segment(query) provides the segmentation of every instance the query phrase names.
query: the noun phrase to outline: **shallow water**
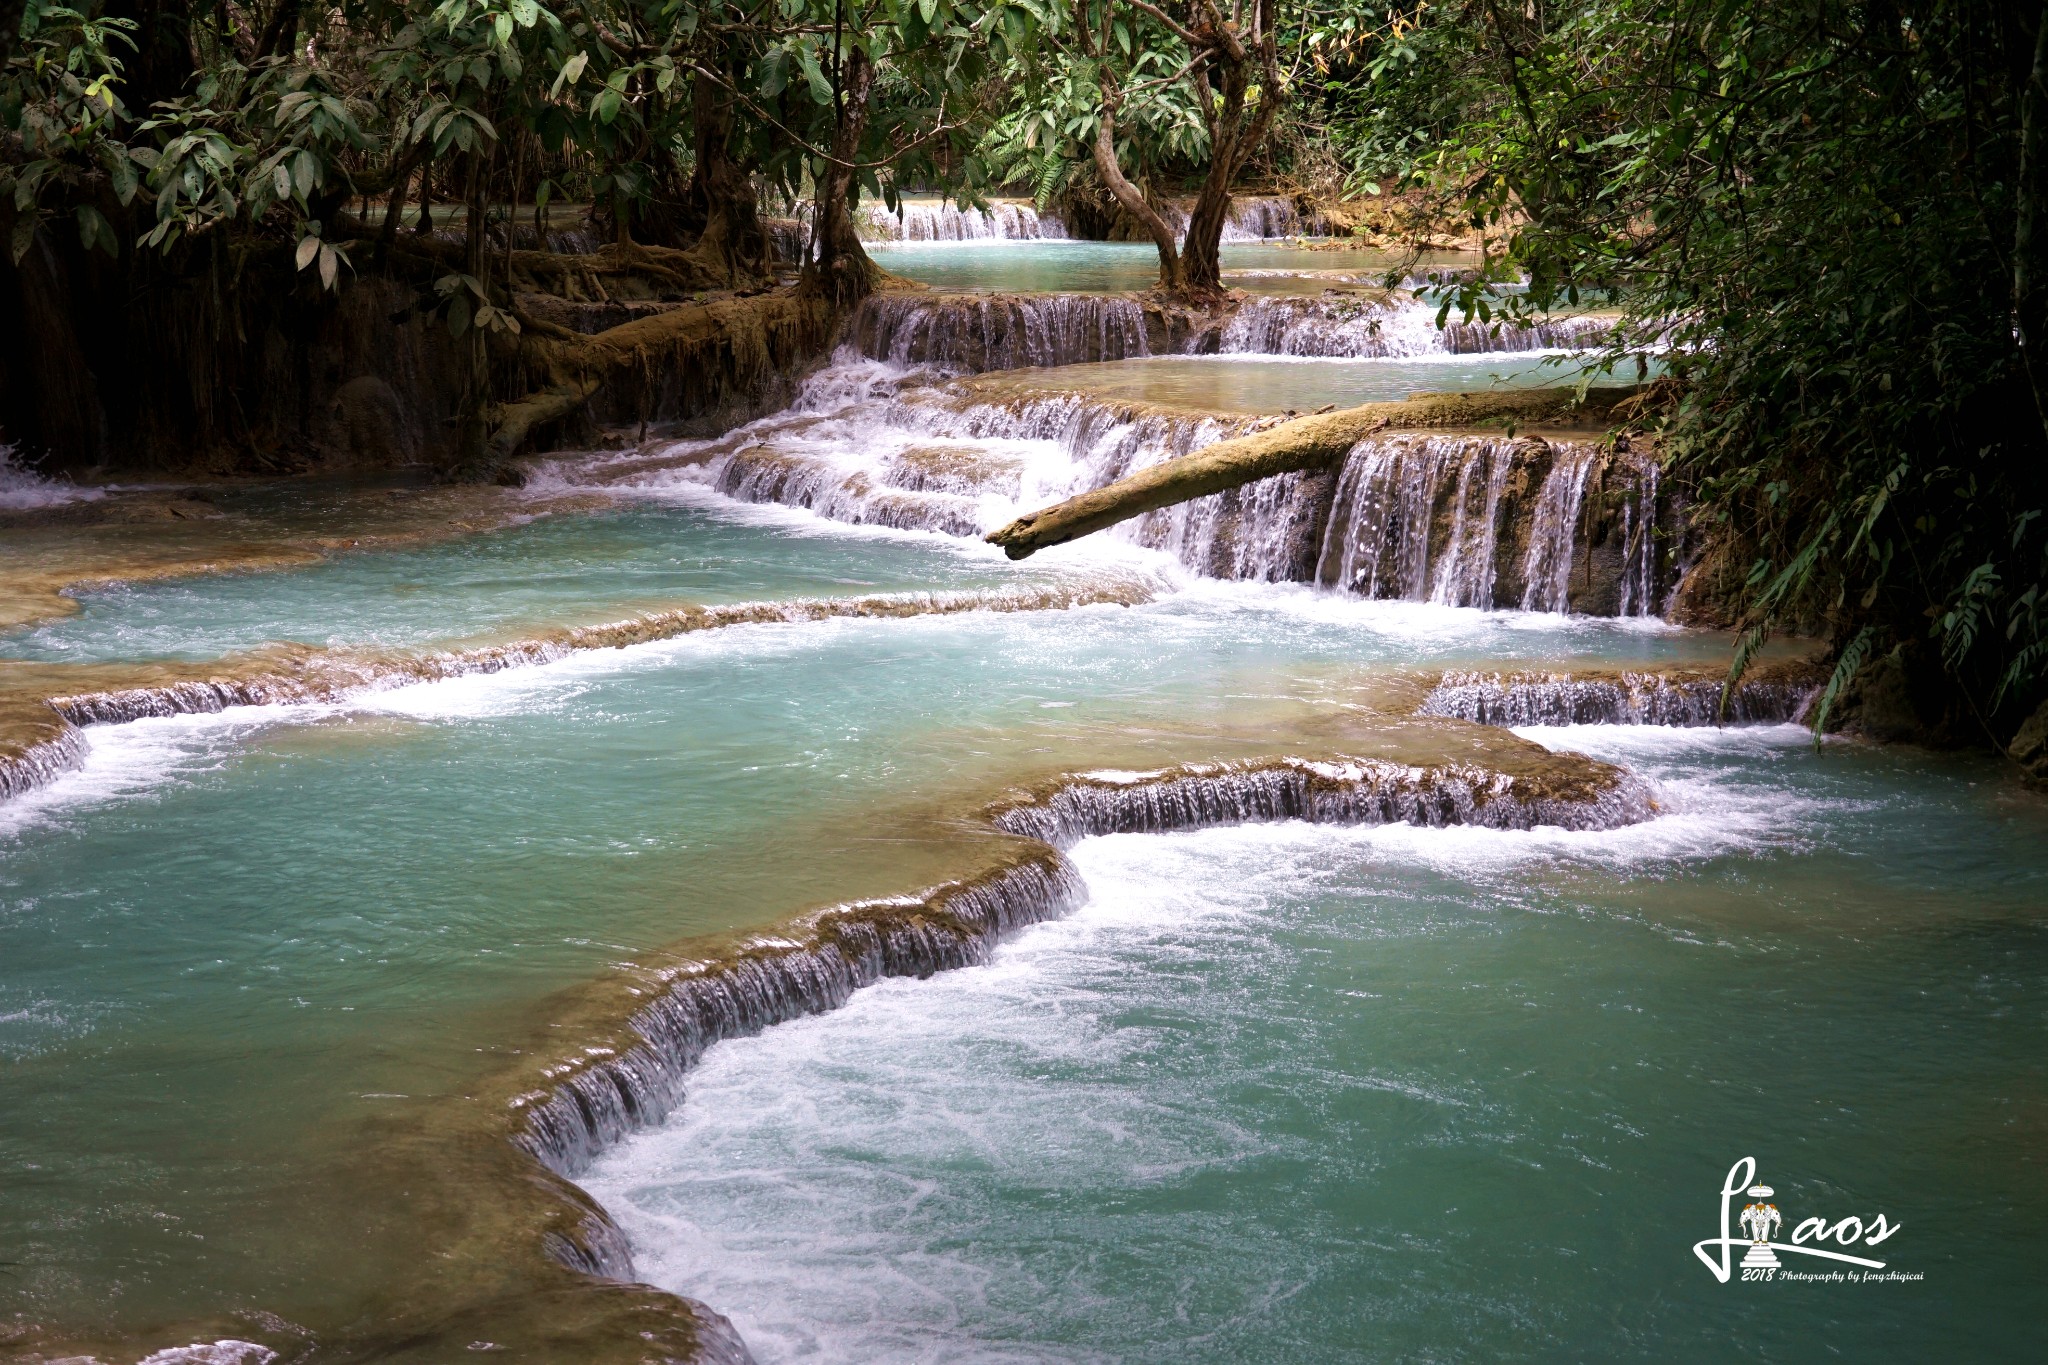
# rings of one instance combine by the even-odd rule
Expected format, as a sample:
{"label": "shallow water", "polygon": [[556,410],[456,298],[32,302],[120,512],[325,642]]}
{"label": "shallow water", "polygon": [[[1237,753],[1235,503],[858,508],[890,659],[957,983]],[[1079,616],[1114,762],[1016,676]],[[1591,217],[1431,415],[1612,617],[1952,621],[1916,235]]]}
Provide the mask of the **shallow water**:
{"label": "shallow water", "polygon": [[[853,535],[774,508],[740,509],[688,484],[663,497],[586,515],[547,517],[509,529],[411,549],[336,554],[314,567],[279,573],[220,575],[81,592],[77,615],[0,636],[0,657],[72,662],[167,658],[201,660],[280,641],[322,645],[409,648],[593,621],[680,604],[773,600],[807,594],[843,596],[914,589],[970,589],[1020,581],[989,548],[929,537]],[[723,503],[716,515],[701,504]]]}
{"label": "shallow water", "polygon": [[[0,1237],[25,1267],[9,1290],[29,1310],[75,1313],[102,1302],[116,1319],[141,1323],[224,1298],[300,1313],[311,1267],[329,1300],[366,1292],[379,1271],[304,1229],[374,1198],[334,1182],[370,1115],[458,1090],[537,997],[676,937],[769,923],[805,905],[921,885],[919,857],[874,825],[875,817],[1063,755],[1084,768],[1140,735],[1296,699],[1349,696],[1363,667],[1446,659],[1714,657],[1726,642],[1620,624],[1351,602],[1305,591],[1211,586],[1146,608],[744,627],[504,674],[408,687],[333,706],[266,707],[89,729],[86,768],[0,809],[0,1054],[7,1058],[0,1152],[21,1177],[0,1212]],[[836,548],[841,571],[865,557],[872,575],[901,564],[896,543],[848,536]],[[673,549],[714,551],[724,537],[706,529],[698,546],[678,531]]]}
{"label": "shallow water", "polygon": [[[731,1314],[760,1360],[978,1361],[2020,1356],[2030,1340],[2039,1220],[2048,808],[1985,763],[1831,743],[1816,751],[1803,731],[1585,727],[1526,736],[1621,764],[1654,784],[1659,818],[1611,833],[1273,826],[1087,840],[1071,853],[1090,897],[1070,918],[1016,934],[988,966],[871,987],[843,1009],[714,1048],[669,1121],[607,1154],[585,1182],[629,1233],[639,1275]],[[1731,641],[1655,621],[1474,610],[1194,577],[1163,554],[1109,539],[1012,565],[966,535],[850,525],[906,491],[955,500],[968,530],[1224,429],[1105,418],[1049,371],[1008,407],[911,387],[889,366],[849,361],[816,381],[804,408],[736,436],[542,467],[535,496],[596,485],[622,505],[420,548],[335,556],[309,568],[90,592],[75,617],[0,639],[0,655],[75,662],[208,657],[278,640],[415,649],[703,603],[1067,584],[1139,585],[1143,605],[748,625],[321,703],[88,727],[84,767],[0,808],[0,1259],[0,1313],[159,1347],[197,1339],[162,1324],[226,1310],[280,1314],[332,1347],[419,1313],[440,1322],[448,1211],[515,1203],[467,1108],[509,1072],[527,1086],[602,984],[831,902],[912,891],[972,870],[970,812],[1013,783],[1210,756],[1327,753],[1335,735],[1388,735],[1442,668],[1724,666]],[[1266,413],[1544,373],[1526,354],[1417,361],[1174,361],[1088,368],[1088,394]],[[1754,1156],[1788,1218],[1886,1215],[1900,1230],[1875,1254],[1921,1282],[1717,1284],[1690,1248],[1715,1234],[1720,1181],[1740,1156]],[[787,507],[725,498],[744,454],[820,473],[776,486]],[[1058,269],[1043,242],[974,268],[974,246],[936,248],[989,288],[1018,260]],[[1473,728],[1431,721],[1387,744],[1502,744]],[[533,1239],[499,1237],[493,1256],[536,1257]]]}
{"label": "shallow water", "polygon": [[[1266,414],[1402,400],[1421,393],[1481,393],[1554,387],[1578,383],[1584,366],[1569,354],[1483,353],[1394,359],[1321,359],[1259,356],[1161,357],[1062,367],[1033,375],[1034,386],[1084,393],[1097,398],[1188,408]],[[1595,374],[1594,386],[1637,382],[1634,373],[1618,375]]]}
{"label": "shallow water", "polygon": [[[2042,810],[2002,799],[1991,771],[1812,747],[1803,731],[1530,733],[1629,761],[1658,780],[1672,813],[1610,835],[1278,826],[1092,840],[1074,852],[1092,899],[1068,920],[1023,931],[988,967],[875,987],[843,1010],[723,1047],[697,1074],[683,1115],[606,1156],[586,1183],[619,1215],[655,1282],[721,1304],[762,1361],[1177,1361],[1687,1357],[1779,1359],[1830,1351],[1890,1358],[2019,1358],[2032,1338],[2033,1222],[2048,1195],[2029,1157],[2042,1080],[2043,932]],[[1902,1230],[1871,1255],[1926,1279],[1904,1284],[1717,1284],[1689,1248],[1715,1232],[1723,1172],[1753,1155],[1789,1218],[1885,1215]]]}

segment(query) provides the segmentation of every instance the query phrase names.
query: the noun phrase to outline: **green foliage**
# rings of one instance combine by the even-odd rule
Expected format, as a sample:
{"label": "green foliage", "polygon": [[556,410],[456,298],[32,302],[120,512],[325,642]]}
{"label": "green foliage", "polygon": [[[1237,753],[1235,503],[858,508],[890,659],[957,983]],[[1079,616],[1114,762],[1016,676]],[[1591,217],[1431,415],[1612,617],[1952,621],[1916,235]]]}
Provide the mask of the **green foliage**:
{"label": "green foliage", "polygon": [[1427,189],[1505,244],[1505,258],[1454,297],[1466,312],[1498,316],[1608,295],[1623,305],[1636,342],[1660,340],[1674,376],[1664,438],[1697,487],[1703,519],[1750,562],[1740,604],[1751,632],[1820,628],[1840,646],[1837,694],[1880,640],[1928,639],[1961,697],[2001,734],[2048,689],[2039,586],[2048,575],[2048,444],[2015,338],[2013,298],[2021,94],[2040,16],[1979,0],[1914,0],[1879,6],[1824,0],[1758,6],[1731,0],[1575,0],[1559,4],[1417,11],[1347,50],[1344,151],[1354,174]]}

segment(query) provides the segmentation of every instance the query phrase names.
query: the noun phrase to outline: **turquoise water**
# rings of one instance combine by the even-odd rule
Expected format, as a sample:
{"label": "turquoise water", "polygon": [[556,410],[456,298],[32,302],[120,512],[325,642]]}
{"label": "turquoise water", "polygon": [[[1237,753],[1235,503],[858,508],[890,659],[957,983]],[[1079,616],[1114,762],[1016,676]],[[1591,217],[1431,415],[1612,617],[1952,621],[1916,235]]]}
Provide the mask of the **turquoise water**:
{"label": "turquoise water", "polygon": [[[1528,737],[1623,764],[1655,785],[1659,817],[1610,834],[1272,826],[1086,841],[1071,854],[1090,896],[1070,918],[1016,934],[986,967],[875,986],[838,1011],[714,1048],[670,1121],[609,1152],[584,1181],[629,1235],[639,1275],[731,1314],[760,1361],[1297,1361],[1366,1359],[2023,1358],[2034,1345],[2048,993],[2048,808],[1985,761],[1812,742],[1801,730],[1584,729]],[[1160,596],[1142,606],[752,625],[344,699],[87,728],[85,766],[0,809],[0,1262],[0,1315],[153,1349],[220,1335],[166,1324],[233,1311],[238,1331],[308,1332],[309,1358],[379,1358],[398,1305],[424,1294],[438,1323],[447,1198],[474,1208],[503,1199],[464,1106],[537,1056],[589,984],[695,936],[773,929],[798,910],[961,876],[963,813],[1013,782],[1260,747],[1311,756],[1413,704],[1416,675],[1448,667],[1723,665],[1729,638],[1650,622],[1475,611],[1198,578],[1131,544],[1065,546],[1015,566],[970,539],[858,528],[718,497],[686,450],[586,464],[622,505],[416,549],[338,555],[310,568],[90,592],[77,616],[0,639],[0,654],[64,662],[207,658],[277,640],[414,649],[694,603],[1147,580]],[[1095,465],[1039,432],[944,438],[867,365],[837,402],[757,429],[772,454],[823,461],[867,491],[916,450],[944,446],[986,465],[988,515],[1066,492]],[[1091,368],[1086,391],[1281,410],[1538,370],[1539,357],[1406,362],[1177,361]],[[1885,1216],[1901,1229],[1873,1254],[1918,1281],[1717,1283],[1690,1248],[1715,1234],[1723,1175],[1752,1156],[1788,1219]],[[983,285],[1060,266],[1063,243],[933,249]]]}
{"label": "turquoise water", "polygon": [[[588,1181],[642,1249],[641,1274],[722,1306],[762,1360],[1275,1361],[1378,1359],[2021,1359],[2032,1349],[2038,1222],[2048,1198],[2032,1148],[2044,1073],[2043,810],[2005,796],[1989,768],[1812,748],[1791,727],[1755,733],[1564,733],[1547,741],[1613,756],[1655,777],[1675,813],[1613,835],[1273,826],[1089,841],[1075,852],[1093,899],[1069,920],[1026,930],[986,968],[876,987],[844,1010],[724,1047],[697,1075],[683,1115],[610,1153]],[[1751,1155],[1788,1219],[1884,1215],[1901,1230],[1870,1255],[1925,1280],[1897,1284],[1717,1283],[1689,1248],[1716,1234],[1723,1173]]]}
{"label": "turquoise water", "polygon": [[[1285,1359],[1355,1341],[1360,1320],[1417,1349],[1436,1334],[1481,1355],[1527,1327],[1539,1341],[1684,1341],[1704,1308],[1649,1312],[1606,1339],[1614,1294],[1694,1301],[1687,1260],[1720,1169],[1748,1149],[1830,1205],[1885,1207],[1925,1240],[1897,1239],[1983,1341],[2013,1339],[1994,1263],[1971,1260],[1922,1203],[1930,1182],[1970,1210],[1993,1252],[2042,1209],[2004,1123],[2038,1098],[2040,811],[1971,768],[1805,748],[1794,737],[1641,761],[1688,810],[1660,833],[1545,837],[1270,830],[1090,845],[1077,855],[1097,899],[1070,924],[1029,933],[993,972],[884,986],[846,1012],[720,1050],[673,1129],[620,1150],[592,1186],[625,1216],[647,1274],[737,1314],[764,1360],[799,1358],[813,1336],[829,1358],[886,1358],[949,1342],[1019,1357]],[[0,1234],[23,1268],[7,1288],[21,1309],[149,1322],[196,1303],[247,1302],[317,1321],[324,1297],[364,1292],[334,1174],[371,1116],[450,1093],[536,997],[678,936],[768,921],[887,876],[901,861],[847,831],[923,792],[1046,749],[1099,759],[1122,733],[1300,697],[1324,706],[1388,668],[1494,660],[1666,661],[1717,657],[1725,640],[1614,623],[1342,600],[1301,590],[1204,585],[1149,608],[751,627],[322,707],[260,709],[94,730],[87,770],[6,808],[0,855],[0,1052],[7,1060],[0,1152],[15,1172]],[[1874,1124],[1917,1160],[1961,1144],[1968,1168],[1885,1165]],[[900,546],[850,537],[834,549],[881,575]],[[1603,1270],[1592,1272],[1594,1225],[1629,1229]],[[1780,1058],[1791,1030],[1812,1030],[1811,1052]],[[1948,1323],[1919,1290],[1891,1300]]]}
{"label": "turquoise water", "polygon": [[[411,549],[337,554],[317,566],[288,572],[224,575],[107,588],[80,594],[80,613],[0,637],[0,656],[66,662],[164,658],[202,660],[279,641],[406,648],[567,623],[581,624],[678,604],[774,600],[803,595],[847,596],[912,589],[970,589],[1020,581],[992,549],[933,537],[846,533],[778,509],[725,507],[717,516],[687,501],[696,490],[679,486],[668,497],[589,514],[544,517],[518,527]],[[1057,578],[1041,572],[1022,581]]]}
{"label": "turquoise water", "polygon": [[[1324,359],[1248,356],[1147,358],[1058,368],[1033,374],[1034,386],[1075,390],[1109,400],[1137,401],[1212,410],[1271,413],[1401,400],[1420,393],[1481,393],[1554,387],[1578,383],[1583,366],[1566,355],[1484,353],[1393,359]],[[1595,386],[1638,382],[1633,370],[1620,375],[1594,375]]]}

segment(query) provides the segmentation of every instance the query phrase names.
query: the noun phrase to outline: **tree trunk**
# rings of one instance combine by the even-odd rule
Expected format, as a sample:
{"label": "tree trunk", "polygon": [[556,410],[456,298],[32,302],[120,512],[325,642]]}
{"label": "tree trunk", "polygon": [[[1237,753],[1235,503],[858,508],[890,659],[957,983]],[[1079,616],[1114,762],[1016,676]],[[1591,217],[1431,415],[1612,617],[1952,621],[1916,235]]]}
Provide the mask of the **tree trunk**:
{"label": "tree trunk", "polygon": [[834,133],[831,161],[817,188],[814,262],[806,272],[806,284],[839,306],[848,306],[873,291],[879,272],[860,242],[854,218],[858,155],[865,131],[873,71],[865,51],[856,45],[847,56],[841,108]]}
{"label": "tree trunk", "polygon": [[1141,224],[1153,239],[1159,255],[1159,290],[1171,293],[1181,292],[1185,279],[1182,260],[1174,239],[1174,233],[1161,215],[1123,174],[1116,158],[1114,143],[1115,115],[1120,103],[1120,96],[1105,69],[1100,114],[1094,151],[1094,161],[1098,174],[1120,206]]}
{"label": "tree trunk", "polygon": [[1151,511],[1287,472],[1333,465],[1376,423],[1385,423],[1370,407],[1292,420],[1265,431],[1219,443],[1199,453],[1165,461],[1105,486],[1019,518],[989,534],[986,541],[1003,547],[1011,559],[1022,559],[1043,548],[1061,544]]}
{"label": "tree trunk", "polygon": [[[1222,294],[1220,243],[1228,218],[1232,187],[1238,175],[1263,142],[1283,100],[1275,43],[1271,34],[1271,0],[1254,0],[1249,49],[1234,31],[1224,27],[1220,12],[1211,11],[1209,61],[1192,72],[1198,106],[1204,111],[1210,137],[1210,165],[1188,226],[1182,252],[1188,292],[1212,299]],[[1255,68],[1261,80],[1257,107],[1247,120],[1245,109]],[[1221,81],[1220,107],[1208,75],[1212,67]]]}
{"label": "tree trunk", "polygon": [[752,180],[730,154],[734,97],[704,75],[695,76],[693,92],[693,125],[696,159],[686,196],[689,215],[697,220],[700,236],[692,251],[707,274],[738,282],[764,279],[772,273],[772,248],[760,222]]}
{"label": "tree trunk", "polygon": [[[454,477],[471,481],[489,476],[491,463],[486,441],[488,430],[487,408],[490,396],[489,358],[483,327],[472,324],[463,339],[469,346],[469,365],[466,379]],[[488,180],[487,166],[481,153],[471,157],[464,264],[465,273],[480,283],[483,279],[484,222]],[[473,308],[477,300],[471,297],[468,301]]]}
{"label": "tree trunk", "polygon": [[1227,223],[1231,199],[1230,184],[1235,175],[1228,169],[1228,159],[1214,159],[1187,226],[1183,257],[1186,285],[1192,292],[1221,293],[1220,245],[1222,233]]}
{"label": "tree trunk", "polygon": [[2034,56],[2020,102],[2021,133],[2013,275],[2013,312],[2021,353],[2044,433],[2048,433],[2048,6],[2038,6],[2035,15],[2036,28]]}

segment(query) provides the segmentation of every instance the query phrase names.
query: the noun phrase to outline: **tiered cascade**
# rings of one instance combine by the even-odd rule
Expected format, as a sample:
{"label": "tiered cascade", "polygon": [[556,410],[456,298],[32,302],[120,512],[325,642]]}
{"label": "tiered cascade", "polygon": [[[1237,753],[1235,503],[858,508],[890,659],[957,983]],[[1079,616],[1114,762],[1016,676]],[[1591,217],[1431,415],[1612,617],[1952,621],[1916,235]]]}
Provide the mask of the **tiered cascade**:
{"label": "tiered cascade", "polygon": [[961,208],[950,202],[903,201],[897,214],[877,205],[863,213],[858,230],[865,239],[880,242],[943,242],[1066,239],[1069,235],[1065,222],[1056,215],[1039,211],[1032,204],[1003,201],[992,202],[987,209]]}
{"label": "tiered cascade", "polygon": [[[861,902],[826,911],[792,935],[749,945],[670,976],[660,994],[629,1020],[638,1045],[589,1051],[557,1073],[552,1089],[522,1098],[519,1143],[550,1169],[565,1176],[583,1170],[596,1155],[630,1133],[660,1122],[682,1099],[686,1074],[713,1044],[843,1005],[856,990],[890,976],[923,976],[983,962],[999,938],[1021,927],[1065,914],[1085,898],[1085,887],[1061,850],[1090,835],[1126,831],[1164,832],[1290,819],[1349,825],[1397,822],[1526,830],[1541,825],[1590,830],[1619,828],[1651,817],[1657,804],[1641,780],[1611,765],[1564,757],[1546,778],[1520,777],[1472,766],[1419,767],[1373,759],[1284,759],[1260,763],[1194,766],[1151,773],[1082,775],[1005,801],[984,814],[995,827],[1030,840],[990,872],[911,897]],[[630,1270],[610,1232],[597,1231],[586,1246],[557,1249],[571,1263],[617,1276]]]}
{"label": "tiered cascade", "polygon": [[869,359],[930,366],[955,374],[1120,360],[1155,355],[1231,354],[1364,359],[1583,349],[1604,343],[1612,324],[1594,318],[1570,318],[1524,324],[1450,322],[1439,328],[1434,307],[1413,300],[1334,292],[1318,297],[1253,296],[1219,319],[1118,294],[902,292],[870,296],[850,324],[850,342]]}

